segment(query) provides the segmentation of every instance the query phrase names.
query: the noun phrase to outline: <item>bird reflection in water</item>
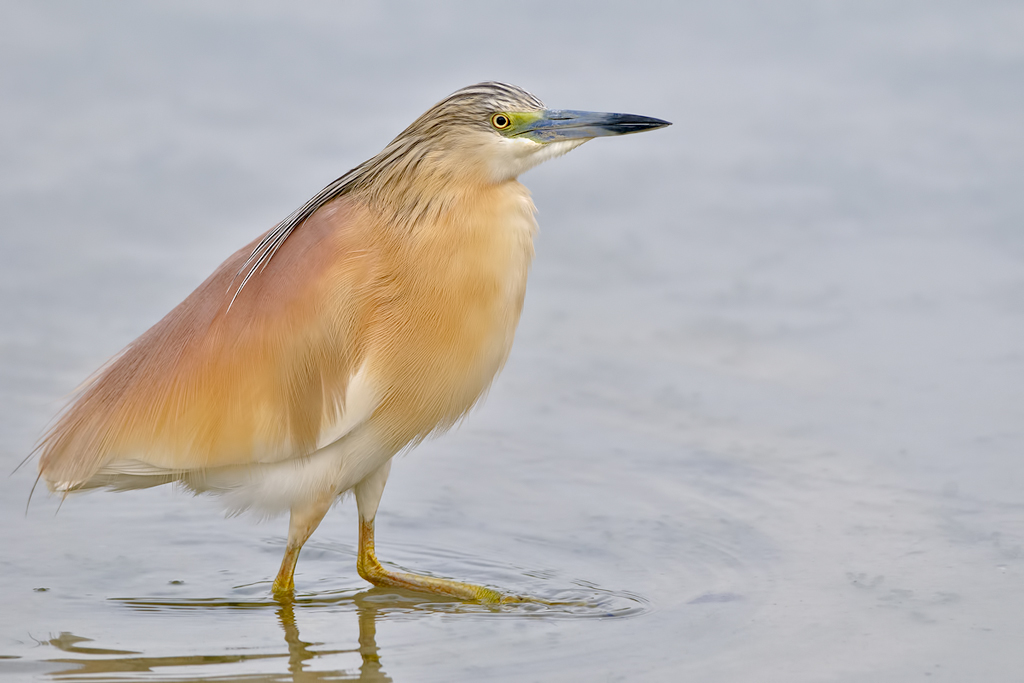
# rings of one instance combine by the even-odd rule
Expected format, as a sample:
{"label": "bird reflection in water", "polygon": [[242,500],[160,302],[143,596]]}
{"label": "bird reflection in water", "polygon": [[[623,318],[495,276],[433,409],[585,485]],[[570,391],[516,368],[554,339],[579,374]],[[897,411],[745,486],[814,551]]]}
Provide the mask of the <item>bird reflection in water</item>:
{"label": "bird reflection in water", "polygon": [[[372,590],[357,594],[354,598],[359,628],[358,651],[362,659],[358,675],[351,680],[379,682],[389,682],[393,679],[383,671],[376,639],[376,624],[380,604],[365,600],[366,595],[376,592]],[[295,682],[325,680],[325,672],[306,671],[306,662],[324,654],[332,654],[351,651],[343,650],[328,652],[321,652],[311,649],[315,644],[301,640],[294,615],[294,604],[290,601],[283,601],[277,613],[279,621],[285,633],[285,640],[288,646],[289,670]],[[339,672],[330,672],[330,680],[338,680]]]}
{"label": "bird reflection in water", "polygon": [[[164,601],[140,599],[121,600],[127,605],[141,611],[231,609],[247,611],[276,606],[276,615],[287,645],[287,653],[186,655],[176,656],[147,656],[140,652],[85,646],[90,639],[65,632],[45,643],[70,654],[86,656],[49,659],[51,663],[75,665],[74,667],[52,671],[50,676],[63,681],[90,680],[101,674],[130,674],[126,677],[119,676],[118,680],[131,681],[130,672],[145,674],[145,680],[151,680],[151,672],[172,667],[176,669],[202,667],[191,675],[179,673],[173,681],[207,681],[212,673],[209,668],[255,661],[288,658],[287,672],[243,674],[232,676],[221,669],[216,676],[228,675],[234,681],[245,683],[280,681],[308,682],[348,680],[378,683],[391,682],[392,678],[385,673],[376,641],[376,622],[388,608],[388,602],[381,599],[390,592],[375,588],[341,599],[316,602],[342,606],[348,603],[354,608],[359,628],[358,647],[342,649],[321,649],[322,643],[302,641],[295,613],[296,601],[282,600],[277,602],[181,601]],[[310,664],[314,659],[356,653],[362,658],[358,669],[311,669]],[[410,606],[403,602],[403,610]]]}

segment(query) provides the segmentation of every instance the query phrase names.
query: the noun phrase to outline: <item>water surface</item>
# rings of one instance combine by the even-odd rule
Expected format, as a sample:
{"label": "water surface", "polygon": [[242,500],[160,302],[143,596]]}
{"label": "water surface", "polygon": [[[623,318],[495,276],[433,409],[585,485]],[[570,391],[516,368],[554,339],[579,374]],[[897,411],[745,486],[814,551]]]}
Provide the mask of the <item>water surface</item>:
{"label": "water surface", "polygon": [[528,2],[510,8],[461,2],[428,9],[413,5],[226,3],[24,4],[0,9],[0,290],[0,464],[12,471],[78,382],[185,296],[229,253],[277,221],[334,177],[371,155],[434,101],[465,84],[495,78],[521,84],[554,107],[630,111],[675,121],[666,131],[591,143],[524,176],[540,210],[538,252],[516,348],[485,404],[453,433],[423,445],[396,463],[378,515],[378,553],[388,563],[575,604],[489,608],[369,587],[355,573],[355,507],[346,501],[330,514],[301,555],[294,604],[274,603],[267,591],[283,550],[287,520],[224,519],[216,501],[165,489],[56,499],[38,491],[25,515],[34,463],[0,482],[0,676],[11,680],[456,681],[502,680],[903,681],[1013,680],[1021,672],[1024,601],[1024,350],[1024,13],[1017,3],[739,3],[636,8],[589,2],[586,11]]}

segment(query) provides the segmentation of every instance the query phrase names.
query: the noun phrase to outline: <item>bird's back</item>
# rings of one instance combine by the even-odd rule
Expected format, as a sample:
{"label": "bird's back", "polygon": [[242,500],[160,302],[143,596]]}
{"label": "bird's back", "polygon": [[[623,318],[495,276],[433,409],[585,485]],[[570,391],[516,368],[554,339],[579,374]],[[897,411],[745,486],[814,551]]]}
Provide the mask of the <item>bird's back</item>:
{"label": "bird's back", "polygon": [[361,352],[353,334],[367,305],[359,283],[367,279],[355,241],[360,223],[351,204],[340,198],[316,214],[280,248],[274,259],[232,300],[238,285],[237,272],[253,249],[251,245],[233,254],[193,293],[92,377],[42,441],[40,471],[51,487],[65,490],[85,484],[100,468],[116,460],[133,460],[171,471],[284,459],[313,451],[325,416],[333,414]]}
{"label": "bird's back", "polygon": [[[239,284],[238,274],[253,245],[236,252],[187,298],[92,378],[42,441],[40,472],[52,489],[66,491],[84,487],[152,485],[198,470],[276,462],[307,456],[351,428],[345,412],[357,403],[386,445],[381,450],[390,454],[433,430],[449,426],[475,403],[506,359],[522,303],[532,250],[533,208],[525,188],[514,182],[486,190],[487,196],[466,197],[455,207],[403,233],[355,198],[344,196],[329,202],[303,223],[233,299]],[[353,379],[361,396],[351,396]]]}

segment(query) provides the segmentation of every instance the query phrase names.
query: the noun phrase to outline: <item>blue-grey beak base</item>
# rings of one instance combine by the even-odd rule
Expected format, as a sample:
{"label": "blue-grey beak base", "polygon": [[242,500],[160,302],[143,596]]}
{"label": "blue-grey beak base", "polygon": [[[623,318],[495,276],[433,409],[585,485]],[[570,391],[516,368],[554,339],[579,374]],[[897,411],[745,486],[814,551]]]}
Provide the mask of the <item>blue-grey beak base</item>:
{"label": "blue-grey beak base", "polygon": [[526,137],[537,142],[546,143],[561,140],[601,137],[637,133],[669,126],[670,122],[655,118],[631,114],[593,112],[569,110],[546,110],[540,118],[530,124],[521,132],[516,135]]}

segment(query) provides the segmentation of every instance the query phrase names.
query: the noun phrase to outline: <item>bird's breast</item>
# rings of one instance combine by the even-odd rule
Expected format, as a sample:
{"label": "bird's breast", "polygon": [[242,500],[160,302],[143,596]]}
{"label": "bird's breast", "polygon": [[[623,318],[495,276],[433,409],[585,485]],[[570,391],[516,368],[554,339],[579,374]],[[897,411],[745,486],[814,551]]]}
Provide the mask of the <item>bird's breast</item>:
{"label": "bird's breast", "polygon": [[392,274],[375,315],[376,326],[369,352],[374,371],[385,390],[381,408],[375,416],[399,440],[420,437],[433,430],[450,426],[478,400],[507,359],[525,296],[527,275],[533,254],[534,210],[526,189],[514,182],[492,188],[464,201],[465,206],[429,225],[422,224],[394,258]]}

